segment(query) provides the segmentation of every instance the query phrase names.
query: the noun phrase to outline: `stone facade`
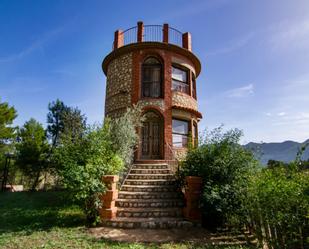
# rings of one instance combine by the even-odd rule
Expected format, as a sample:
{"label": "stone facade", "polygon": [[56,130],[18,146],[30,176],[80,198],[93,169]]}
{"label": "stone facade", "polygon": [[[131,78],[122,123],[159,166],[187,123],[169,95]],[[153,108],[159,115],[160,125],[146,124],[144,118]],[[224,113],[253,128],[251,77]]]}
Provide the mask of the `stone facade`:
{"label": "stone facade", "polygon": [[132,81],[132,53],[128,53],[126,54],[114,59],[110,64],[108,68],[107,74],[106,89],[105,114],[111,117],[119,116],[127,107],[131,106]]}
{"label": "stone facade", "polygon": [[194,110],[197,110],[197,101],[193,98],[187,94],[180,92],[173,91],[172,96],[172,104],[176,106],[182,107]]}
{"label": "stone facade", "polygon": [[[114,118],[121,116],[126,111],[127,107],[137,104],[142,107],[145,114],[148,111],[155,111],[160,117],[160,141],[160,157],[155,159],[172,160],[176,153],[178,159],[183,158],[187,150],[186,148],[173,148],[173,119],[179,119],[189,122],[189,132],[192,132],[202,115],[198,112],[197,101],[195,98],[195,80],[192,78],[197,78],[200,72],[201,65],[197,57],[188,49],[190,46],[181,47],[162,42],[139,42],[123,46],[123,35],[120,31],[115,33],[114,50],[104,60],[102,66],[103,70],[107,77],[105,111],[105,115]],[[144,61],[149,57],[153,57],[157,59],[161,65],[161,75],[162,83],[161,88],[162,92],[160,96],[156,98],[152,97],[142,97],[142,90],[143,74],[142,70]],[[172,67],[177,65],[187,71],[189,88],[189,93],[178,92],[172,90]],[[141,140],[135,155],[135,160],[142,160],[142,155],[141,149],[142,145]],[[137,130],[142,139],[142,128]],[[140,35],[138,39],[144,39]],[[153,136],[149,135],[150,139]]]}

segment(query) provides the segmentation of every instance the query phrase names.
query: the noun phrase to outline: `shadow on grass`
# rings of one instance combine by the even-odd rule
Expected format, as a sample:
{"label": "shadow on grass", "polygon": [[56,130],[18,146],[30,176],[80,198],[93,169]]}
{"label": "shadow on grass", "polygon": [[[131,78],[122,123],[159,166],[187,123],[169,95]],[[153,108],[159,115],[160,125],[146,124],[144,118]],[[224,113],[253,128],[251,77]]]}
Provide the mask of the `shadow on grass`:
{"label": "shadow on grass", "polygon": [[29,192],[7,193],[0,193],[0,234],[11,232],[18,232],[22,231],[26,233],[30,233],[42,230],[47,231],[54,227],[71,227],[80,226],[85,224],[85,219],[81,210],[75,205],[74,205],[65,192],[57,191],[49,192]]}

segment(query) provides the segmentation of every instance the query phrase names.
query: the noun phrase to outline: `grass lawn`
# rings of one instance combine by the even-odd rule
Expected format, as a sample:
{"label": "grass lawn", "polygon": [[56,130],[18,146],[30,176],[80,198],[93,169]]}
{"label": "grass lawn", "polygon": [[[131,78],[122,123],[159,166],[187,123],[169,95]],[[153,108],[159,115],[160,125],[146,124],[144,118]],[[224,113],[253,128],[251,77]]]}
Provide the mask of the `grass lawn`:
{"label": "grass lawn", "polygon": [[211,246],[200,246],[182,243],[157,244],[123,243],[113,242],[96,239],[87,233],[87,229],[85,226],[85,218],[81,210],[69,200],[63,192],[22,192],[18,193],[0,193],[0,248],[4,248],[8,249],[15,248],[20,248],[24,249],[33,248],[98,248],[125,249],[159,248],[164,249],[187,249],[191,248],[210,249],[218,248],[223,249],[238,249],[246,247],[232,246],[217,247]]}

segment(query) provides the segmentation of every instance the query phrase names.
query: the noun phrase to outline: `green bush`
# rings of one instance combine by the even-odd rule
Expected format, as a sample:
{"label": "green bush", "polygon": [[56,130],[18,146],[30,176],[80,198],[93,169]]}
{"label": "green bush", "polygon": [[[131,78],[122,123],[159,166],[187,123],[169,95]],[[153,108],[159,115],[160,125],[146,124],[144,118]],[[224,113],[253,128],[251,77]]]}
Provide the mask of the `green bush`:
{"label": "green bush", "polygon": [[304,245],[308,243],[309,231],[308,221],[309,215],[309,171],[298,171],[295,163],[290,163],[289,167],[283,166],[278,166],[274,168],[264,170],[252,177],[248,189],[247,209],[249,212],[249,218],[251,225],[261,244],[266,241],[268,248],[272,249],[305,248]]}
{"label": "green bush", "polygon": [[132,108],[128,108],[126,112],[122,116],[107,121],[110,122],[110,129],[112,141],[113,150],[121,157],[127,167],[129,165],[132,163],[134,150],[137,144],[139,136],[136,131],[136,128],[141,126],[143,120],[141,107],[137,105]]}
{"label": "green bush", "polygon": [[99,196],[106,191],[102,178],[103,175],[110,175],[121,174],[124,170],[125,164],[129,164],[133,157],[133,153],[138,137],[136,133],[136,126],[140,125],[141,119],[140,115],[141,109],[137,107],[133,108],[129,108],[124,115],[116,119],[105,119],[104,124],[91,127],[79,134],[81,135],[72,137],[71,133],[63,133],[60,137],[59,145],[54,149],[53,162],[55,163],[65,188],[69,189],[74,199],[78,201],[83,208],[87,216],[89,222],[94,223],[99,222],[98,213],[98,208],[102,205]]}
{"label": "green bush", "polygon": [[98,209],[101,205],[101,202],[99,198],[100,194],[105,192],[105,186],[101,179],[103,175],[114,174],[118,174],[123,168],[123,162],[119,156],[113,151],[109,122],[105,122],[103,126],[96,126],[89,128],[84,135],[73,141],[68,137],[63,137],[61,140],[61,146],[57,147],[54,152],[54,160],[58,165],[58,171],[64,185],[71,193],[73,198],[78,201],[85,211],[89,223],[98,223]]}
{"label": "green bush", "polygon": [[247,151],[239,144],[239,140],[243,133],[236,129],[223,132],[222,126],[206,134],[202,140],[199,147],[191,149],[188,153],[186,158],[181,167],[180,174],[183,178],[186,176],[200,176],[203,180],[203,194],[200,202],[203,218],[203,222],[206,227],[213,229],[228,224],[243,224],[246,210],[245,212],[242,203],[246,196],[246,187],[252,173],[256,169],[258,164],[251,152]]}

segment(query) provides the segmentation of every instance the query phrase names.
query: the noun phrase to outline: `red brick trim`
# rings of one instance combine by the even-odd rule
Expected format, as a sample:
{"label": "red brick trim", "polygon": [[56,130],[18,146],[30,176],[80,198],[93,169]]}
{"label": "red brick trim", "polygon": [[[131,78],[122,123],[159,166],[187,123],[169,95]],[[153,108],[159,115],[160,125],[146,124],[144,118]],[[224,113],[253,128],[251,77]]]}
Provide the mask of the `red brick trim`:
{"label": "red brick trim", "polygon": [[180,106],[176,105],[171,106],[173,107],[171,108],[176,109],[187,111],[194,114],[194,116],[195,114],[197,118],[202,118],[202,114],[199,112],[193,109]]}
{"label": "red brick trim", "polygon": [[192,52],[188,50],[172,44],[170,44],[159,42],[141,42],[139,43],[135,43],[123,46],[113,51],[105,57],[102,63],[102,69],[106,76],[107,74],[107,69],[110,62],[115,58],[121,55],[126,53],[135,51],[139,52],[143,50],[149,49],[156,50],[169,51],[183,56],[187,59],[189,59],[194,66],[196,73],[196,79],[200,73],[201,69],[201,64],[199,60]]}

